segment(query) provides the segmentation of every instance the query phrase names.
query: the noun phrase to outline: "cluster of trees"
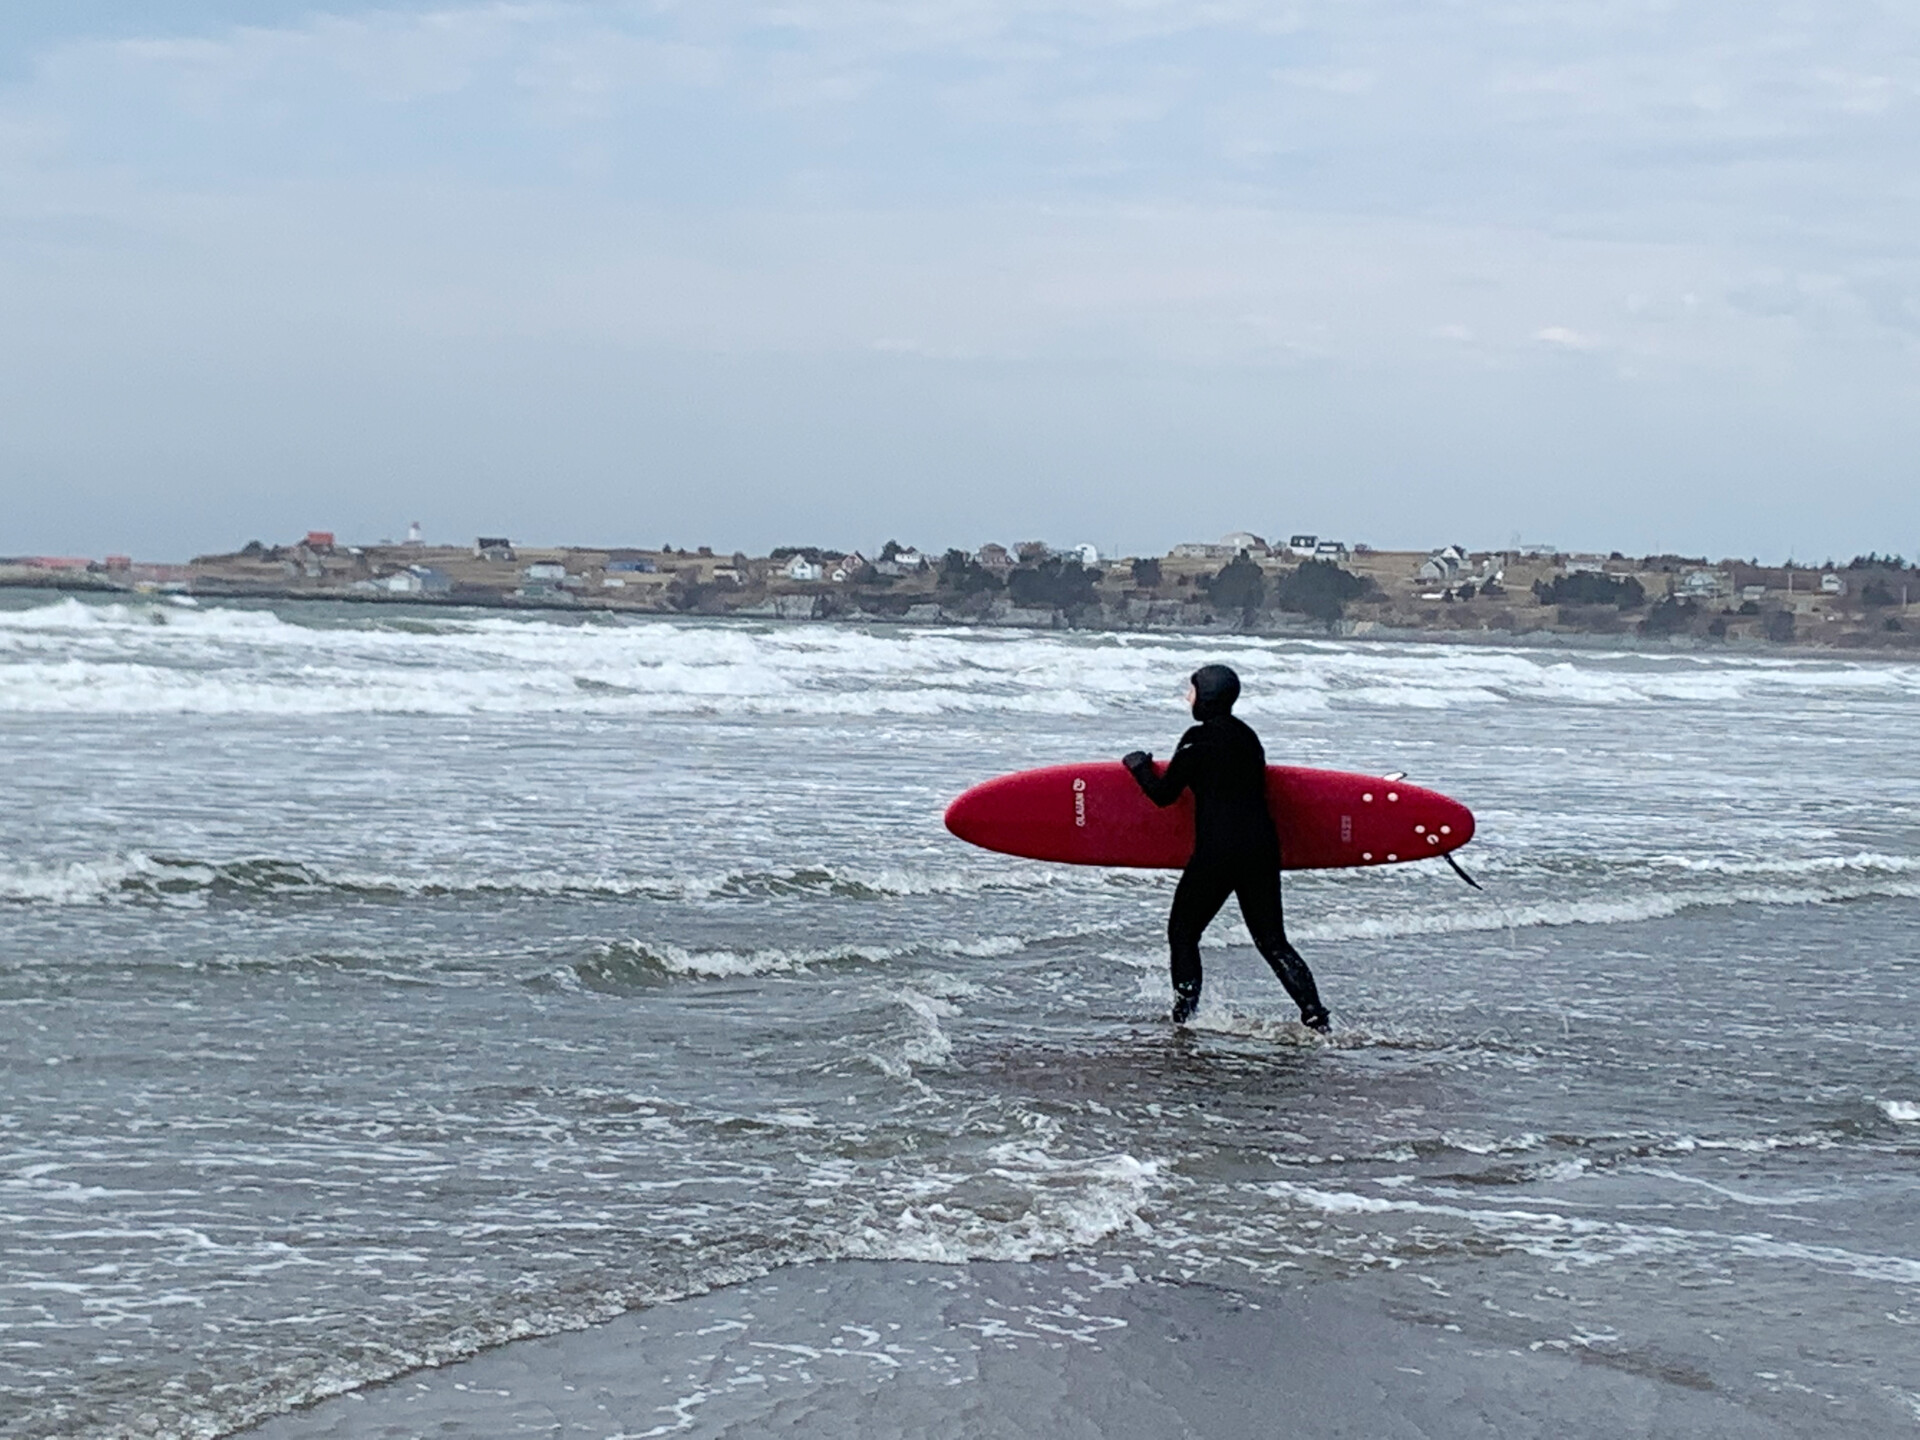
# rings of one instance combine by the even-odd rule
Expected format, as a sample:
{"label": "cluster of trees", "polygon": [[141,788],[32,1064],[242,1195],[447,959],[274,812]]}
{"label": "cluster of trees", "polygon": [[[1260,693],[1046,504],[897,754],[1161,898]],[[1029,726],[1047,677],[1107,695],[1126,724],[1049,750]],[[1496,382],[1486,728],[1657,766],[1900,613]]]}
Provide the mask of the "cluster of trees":
{"label": "cluster of trees", "polygon": [[1867,582],[1861,589],[1860,598],[1863,604],[1869,607],[1883,608],[1901,604],[1902,600],[1885,581],[1875,579]]}
{"label": "cluster of trees", "polygon": [[944,554],[936,574],[937,589],[960,598],[1005,590],[1010,600],[1024,607],[1070,609],[1095,602],[1095,589],[1104,572],[1086,567],[1078,558],[1054,556],[1039,558],[1011,570],[1004,579],[963,550],[951,549]]}
{"label": "cluster of trees", "polygon": [[963,550],[955,548],[946,551],[937,573],[937,587],[952,594],[964,596],[1000,590],[1005,586],[1000,577]]}
{"label": "cluster of trees", "polygon": [[[1683,600],[1669,594],[1648,610],[1647,614],[1637,627],[1640,634],[1651,637],[1668,637],[1688,629],[1700,608],[1697,602],[1691,598]],[[1724,634],[1725,628],[1723,623],[1720,633]]]}
{"label": "cluster of trees", "polygon": [[1239,611],[1249,616],[1262,607],[1266,597],[1266,578],[1262,568],[1244,551],[1212,576],[1200,578],[1199,585],[1204,589],[1215,608],[1221,611]]}
{"label": "cluster of trees", "polygon": [[1331,622],[1342,617],[1346,603],[1359,598],[1371,588],[1371,582],[1343,569],[1335,561],[1308,559],[1280,580],[1276,588],[1275,603],[1279,608]]}
{"label": "cluster of trees", "polygon": [[[1367,593],[1372,583],[1329,560],[1307,559],[1290,572],[1279,577],[1271,589],[1274,607],[1331,623],[1342,617],[1347,603]],[[1213,575],[1199,582],[1216,609],[1251,615],[1269,600],[1267,578],[1261,567],[1244,552]]]}
{"label": "cluster of trees", "polygon": [[1069,609],[1094,603],[1095,587],[1103,572],[1087,569],[1078,558],[1063,559],[1055,555],[1014,569],[1007,578],[1008,597],[1020,606]]}
{"label": "cluster of trees", "polygon": [[[1330,560],[1309,560],[1273,580],[1245,551],[1212,575],[1199,577],[1197,587],[1216,610],[1250,616],[1268,606],[1329,622],[1342,618],[1347,604],[1369,592],[1373,584]],[[1096,587],[1105,574],[1071,557],[1034,557],[1001,576],[963,550],[947,550],[936,572],[938,590],[956,598],[1003,592],[1011,602],[1025,607],[1070,610],[1097,602]],[[1130,575],[1135,588],[1157,590],[1164,580],[1160,559],[1150,557],[1133,560]]]}
{"label": "cluster of trees", "polygon": [[1551,581],[1537,580],[1531,588],[1536,599],[1541,605],[1613,605],[1622,610],[1637,609],[1645,603],[1645,589],[1636,578],[1609,575],[1598,572],[1580,572],[1556,576]]}
{"label": "cluster of trees", "polygon": [[770,559],[777,562],[789,560],[796,556],[802,557],[811,563],[824,564],[837,561],[847,553],[843,550],[835,551],[821,547],[801,545],[803,546],[779,546],[772,549],[769,554]]}

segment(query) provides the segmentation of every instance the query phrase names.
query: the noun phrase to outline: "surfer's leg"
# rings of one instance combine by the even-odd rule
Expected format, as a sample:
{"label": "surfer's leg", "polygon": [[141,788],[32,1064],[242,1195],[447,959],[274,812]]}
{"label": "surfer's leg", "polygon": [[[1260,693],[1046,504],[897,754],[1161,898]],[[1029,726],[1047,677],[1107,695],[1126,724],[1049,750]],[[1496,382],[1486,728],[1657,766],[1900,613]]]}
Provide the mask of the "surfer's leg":
{"label": "surfer's leg", "polygon": [[1310,968],[1285,935],[1279,872],[1262,867],[1257,873],[1242,878],[1236,889],[1241,913],[1257,947],[1300,1010],[1303,1023],[1320,1031],[1328,1028],[1328,1012],[1321,1001]]}
{"label": "surfer's leg", "polygon": [[1204,979],[1198,941],[1233,889],[1230,877],[1206,868],[1189,866],[1183,873],[1176,890],[1168,922],[1171,974],[1175,997],[1172,1017],[1176,1023],[1185,1023],[1197,1007]]}

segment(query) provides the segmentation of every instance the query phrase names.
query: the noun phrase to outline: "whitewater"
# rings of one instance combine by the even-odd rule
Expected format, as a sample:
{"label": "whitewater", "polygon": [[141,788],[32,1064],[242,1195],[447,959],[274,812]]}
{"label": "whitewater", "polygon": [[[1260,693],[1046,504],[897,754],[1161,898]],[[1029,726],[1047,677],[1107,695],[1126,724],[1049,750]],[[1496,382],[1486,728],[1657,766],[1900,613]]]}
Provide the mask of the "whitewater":
{"label": "whitewater", "polygon": [[[1800,1433],[1911,1433],[1920,1414],[1920,1235],[1909,1218],[1920,1187],[1920,665],[1835,654],[1657,652],[626,618],[388,606],[101,601],[29,595],[0,604],[0,746],[12,790],[0,826],[0,1436],[223,1436],[325,1396],[819,1263],[1091,1265],[1115,1284],[1377,1286],[1500,1351],[1578,1353],[1626,1372],[1675,1369]],[[1476,810],[1472,892],[1441,865],[1288,875],[1288,922],[1336,1016],[1330,1040],[1308,1034],[1230,916],[1207,939],[1208,1003],[1184,1036],[1164,1023],[1166,874],[1045,867],[967,849],[939,825],[947,799],[996,772],[1174,743],[1186,673],[1215,659],[1234,665],[1273,761],[1411,776]]]}

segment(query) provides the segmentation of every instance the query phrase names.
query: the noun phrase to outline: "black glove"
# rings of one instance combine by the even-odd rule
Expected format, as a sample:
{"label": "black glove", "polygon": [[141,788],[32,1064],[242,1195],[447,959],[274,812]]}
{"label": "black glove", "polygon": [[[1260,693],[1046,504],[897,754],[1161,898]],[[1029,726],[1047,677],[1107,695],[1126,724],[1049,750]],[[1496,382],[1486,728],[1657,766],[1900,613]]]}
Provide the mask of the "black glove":
{"label": "black glove", "polygon": [[1153,758],[1150,752],[1139,750],[1134,750],[1123,757],[1122,764],[1130,771],[1137,775],[1141,770],[1151,770]]}

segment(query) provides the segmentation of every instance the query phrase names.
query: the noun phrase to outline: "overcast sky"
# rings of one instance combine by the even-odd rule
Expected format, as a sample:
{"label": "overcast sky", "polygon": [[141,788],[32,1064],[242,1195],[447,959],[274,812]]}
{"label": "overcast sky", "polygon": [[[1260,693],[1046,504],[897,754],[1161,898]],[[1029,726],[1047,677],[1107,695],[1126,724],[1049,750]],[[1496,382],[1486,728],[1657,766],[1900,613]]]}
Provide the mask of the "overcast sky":
{"label": "overcast sky", "polygon": [[1307,0],[1291,4],[995,0],[309,5],[276,0],[10,0],[0,30],[0,553],[128,551],[162,559],[331,528],[345,540],[503,533],[528,543],[970,545],[1035,537],[1149,552],[1231,529],[1310,530],[1382,546],[1509,542],[1816,559],[1920,543],[1920,5],[1859,0]]}

